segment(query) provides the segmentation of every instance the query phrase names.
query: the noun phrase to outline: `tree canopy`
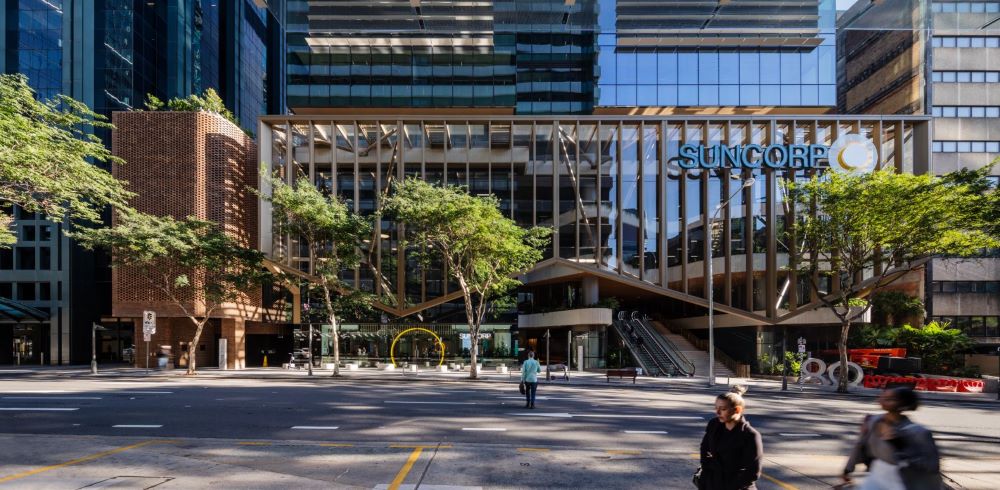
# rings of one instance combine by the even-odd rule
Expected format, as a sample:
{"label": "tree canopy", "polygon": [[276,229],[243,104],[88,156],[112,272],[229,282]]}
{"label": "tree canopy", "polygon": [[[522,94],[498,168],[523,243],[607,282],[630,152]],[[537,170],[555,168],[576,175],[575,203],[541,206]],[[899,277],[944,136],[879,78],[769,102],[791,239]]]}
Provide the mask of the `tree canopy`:
{"label": "tree canopy", "polygon": [[[197,346],[205,324],[214,313],[227,304],[240,302],[245,295],[256,290],[266,276],[261,267],[263,256],[259,251],[242,245],[221,230],[217,224],[192,217],[179,220],[169,216],[161,217],[135,212],[121,214],[114,228],[88,229],[73,234],[88,249],[103,248],[111,251],[113,267],[135,268],[147,281],[152,290],[159,293],[191,320],[196,330],[190,345]],[[188,358],[188,373],[193,374],[196,368],[195,355]],[[197,308],[198,303],[203,303],[203,308]]]}
{"label": "tree canopy", "polygon": [[[124,184],[96,163],[107,165],[123,163],[115,157],[94,133],[96,128],[111,128],[104,117],[89,110],[84,104],[62,94],[46,101],[37,100],[24,74],[0,74],[0,169],[0,201],[19,205],[29,212],[38,212],[58,221],[66,217],[81,225],[101,223],[101,212],[110,205],[120,209],[127,207],[127,199],[131,196]],[[12,245],[17,239],[9,226],[11,219],[8,210],[0,210],[0,247]]]}
{"label": "tree canopy", "polygon": [[226,107],[224,102],[214,89],[209,88],[204,91],[202,95],[192,94],[182,98],[181,97],[173,98],[165,102],[151,94],[147,94],[147,99],[144,105],[146,110],[153,111],[166,110],[184,112],[195,112],[202,111],[216,113],[223,117],[235,125],[240,126],[233,113]]}
{"label": "tree canopy", "polygon": [[305,177],[301,177],[292,185],[286,183],[279,178],[269,178],[271,194],[261,193],[262,197],[272,204],[276,228],[281,233],[302,241],[307,246],[312,265],[308,272],[319,281],[317,289],[321,290],[327,321],[333,330],[334,376],[339,375],[339,341],[337,315],[347,311],[355,311],[371,303],[370,294],[349,288],[340,278],[340,271],[357,267],[361,260],[362,241],[370,232],[372,225],[366,218],[354,214],[336,195],[326,196]]}
{"label": "tree canopy", "polygon": [[[906,273],[921,266],[924,260],[936,255],[969,256],[996,243],[968,213],[977,195],[967,183],[925,175],[897,173],[889,169],[861,174],[828,172],[801,183],[791,185],[791,196],[802,211],[790,232],[805,245],[802,256],[794,267],[807,277],[822,302],[841,322],[840,355],[842,366],[847,366],[846,344],[852,322],[861,318],[871,307],[870,296]],[[847,391],[847,376],[841,376],[839,390]],[[828,284],[820,280],[826,276]]]}
{"label": "tree canopy", "polygon": [[418,257],[426,263],[437,260],[443,263],[448,274],[457,281],[462,291],[472,344],[472,363],[471,377],[477,377],[476,362],[479,330],[491,298],[499,297],[521,283],[515,275],[526,272],[542,258],[541,250],[547,242],[551,230],[539,227],[524,229],[502,214],[495,196],[471,196],[463,188],[451,186],[438,186],[416,179],[409,179],[396,186],[386,205],[386,213],[405,225],[407,240],[422,246],[417,249]]}

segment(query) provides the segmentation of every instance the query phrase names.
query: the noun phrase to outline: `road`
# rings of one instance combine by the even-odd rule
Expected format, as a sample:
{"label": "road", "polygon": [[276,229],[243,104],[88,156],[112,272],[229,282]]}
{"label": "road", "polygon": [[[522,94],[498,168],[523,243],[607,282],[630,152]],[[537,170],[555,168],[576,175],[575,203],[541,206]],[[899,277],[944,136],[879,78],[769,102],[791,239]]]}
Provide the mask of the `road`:
{"label": "road", "polygon": [[[540,386],[536,410],[526,410],[514,383],[403,380],[399,379],[228,379],[56,376],[0,374],[0,488],[425,488],[690,488],[690,476],[697,466],[696,452],[716,394],[725,389],[683,384],[636,388],[630,385],[588,386],[557,384]],[[873,399],[756,387],[747,395],[749,420],[763,434],[766,458],[761,488],[828,488],[836,479],[863,415],[878,412]],[[932,428],[943,451],[946,474],[967,488],[992,488],[1000,478],[1000,416],[997,401],[928,401],[912,418]]]}

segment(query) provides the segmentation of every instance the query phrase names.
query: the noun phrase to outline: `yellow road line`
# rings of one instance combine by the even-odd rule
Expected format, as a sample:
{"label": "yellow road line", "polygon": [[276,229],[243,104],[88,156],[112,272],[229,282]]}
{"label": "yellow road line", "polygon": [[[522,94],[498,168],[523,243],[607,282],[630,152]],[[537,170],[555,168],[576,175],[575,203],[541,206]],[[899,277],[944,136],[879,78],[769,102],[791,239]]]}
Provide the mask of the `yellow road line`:
{"label": "yellow road line", "polygon": [[517,451],[522,452],[546,452],[550,450],[547,448],[539,448],[523,447],[521,448],[517,448]]}
{"label": "yellow road line", "polygon": [[605,452],[609,454],[618,455],[637,455],[641,454],[641,451],[635,450],[606,450]]}
{"label": "yellow road line", "polygon": [[238,445],[251,446],[268,446],[272,444],[268,442],[259,442],[249,441],[247,442],[239,442]]}
{"label": "yellow road line", "polygon": [[353,447],[353,444],[343,443],[322,443],[318,446],[325,447]]}
{"label": "yellow road line", "polygon": [[441,449],[446,448],[451,448],[451,445],[425,444],[390,444],[389,447],[392,448],[404,448],[411,449],[420,448],[424,449],[433,448]]}
{"label": "yellow road line", "polygon": [[774,483],[785,490],[798,490],[798,488],[768,475],[766,473],[762,473],[762,476],[766,479]]}
{"label": "yellow road line", "polygon": [[57,469],[98,459],[107,456],[148,445],[150,444],[168,442],[160,440],[149,440],[134,444],[85,456],[61,463],[42,467],[3,477],[0,477],[0,483],[3,483],[23,478],[48,471]]}
{"label": "yellow road line", "polygon": [[419,458],[424,448],[422,447],[416,447],[410,455],[403,467],[399,471],[389,486],[387,490],[398,490],[415,463]]}

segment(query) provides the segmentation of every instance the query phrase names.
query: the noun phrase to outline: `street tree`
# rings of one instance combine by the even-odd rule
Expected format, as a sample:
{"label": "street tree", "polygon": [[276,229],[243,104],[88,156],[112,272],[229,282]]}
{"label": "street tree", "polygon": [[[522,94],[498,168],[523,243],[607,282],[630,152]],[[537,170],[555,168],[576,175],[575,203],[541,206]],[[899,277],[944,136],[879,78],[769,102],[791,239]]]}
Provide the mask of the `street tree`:
{"label": "street tree", "polygon": [[472,341],[470,378],[478,378],[477,362],[480,328],[491,300],[502,296],[521,283],[515,276],[528,270],[542,258],[542,249],[548,241],[551,230],[541,227],[523,228],[502,214],[496,196],[471,196],[463,188],[452,186],[436,186],[417,179],[409,179],[396,186],[386,205],[386,212],[405,227],[407,239],[417,245],[418,255],[425,263],[440,261],[450,277],[454,278],[462,291],[468,327]]}
{"label": "street tree", "polygon": [[267,275],[262,268],[262,255],[258,250],[244,246],[221,230],[217,224],[191,217],[180,220],[169,216],[155,216],[136,212],[120,213],[113,228],[87,229],[73,234],[87,249],[102,248],[111,251],[113,267],[135,271],[148,282],[150,288],[149,301],[166,300],[193,323],[195,331],[189,345],[187,374],[194,374],[196,370],[196,349],[206,323],[223,308],[243,302],[252,294],[257,293]]}
{"label": "street tree", "polygon": [[370,233],[371,223],[366,219],[350,211],[347,205],[336,195],[326,196],[305,177],[301,177],[292,185],[286,183],[279,178],[269,178],[271,194],[261,193],[262,197],[272,204],[276,228],[281,232],[303,242],[307,247],[312,266],[309,272],[318,283],[327,320],[332,329],[334,361],[334,376],[339,376],[339,354],[338,313],[362,309],[372,301],[369,294],[347,287],[340,277],[341,270],[358,268],[362,255],[363,239]]}
{"label": "street tree", "polygon": [[[997,243],[980,229],[966,226],[970,220],[965,214],[974,195],[969,185],[930,176],[896,172],[889,169],[868,173],[848,173],[828,172],[804,182],[790,185],[790,195],[802,211],[791,230],[804,245],[803,255],[797,263],[798,272],[807,277],[822,306],[830,310],[840,322],[839,357],[841,367],[837,391],[847,392],[847,343],[851,325],[868,312],[872,305],[870,298],[907,273],[920,268],[933,255],[968,256]],[[828,277],[828,286],[820,279]]]}
{"label": "street tree", "polygon": [[67,217],[78,225],[100,224],[102,211],[109,206],[124,208],[130,195],[124,185],[98,164],[108,165],[121,163],[93,132],[111,127],[104,117],[94,113],[84,104],[69,97],[60,95],[46,101],[38,100],[26,77],[20,74],[0,75],[0,202],[5,204],[0,210],[0,247],[8,247],[17,240],[10,226],[12,218],[8,204],[15,204],[32,213],[37,212],[57,221]]}

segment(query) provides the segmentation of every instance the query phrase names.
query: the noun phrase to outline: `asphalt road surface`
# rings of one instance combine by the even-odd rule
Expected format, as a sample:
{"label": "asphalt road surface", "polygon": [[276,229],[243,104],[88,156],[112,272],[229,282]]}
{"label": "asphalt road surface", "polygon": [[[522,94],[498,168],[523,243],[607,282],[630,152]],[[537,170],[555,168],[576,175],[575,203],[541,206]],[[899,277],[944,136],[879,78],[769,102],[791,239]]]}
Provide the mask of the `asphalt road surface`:
{"label": "asphalt road surface", "polygon": [[[609,386],[540,385],[535,410],[528,410],[514,383],[351,379],[259,380],[125,377],[114,379],[25,375],[0,375],[0,488],[427,488],[691,488],[690,477],[697,466],[697,448],[716,395],[726,387],[706,388],[689,384],[640,389],[622,383]],[[766,459],[761,488],[829,488],[836,480],[863,415],[878,412],[872,398],[754,388],[747,394],[749,420],[763,434]],[[928,401],[912,418],[932,428],[944,455],[945,474],[967,488],[997,488],[1000,477],[1000,403],[987,401]]]}

